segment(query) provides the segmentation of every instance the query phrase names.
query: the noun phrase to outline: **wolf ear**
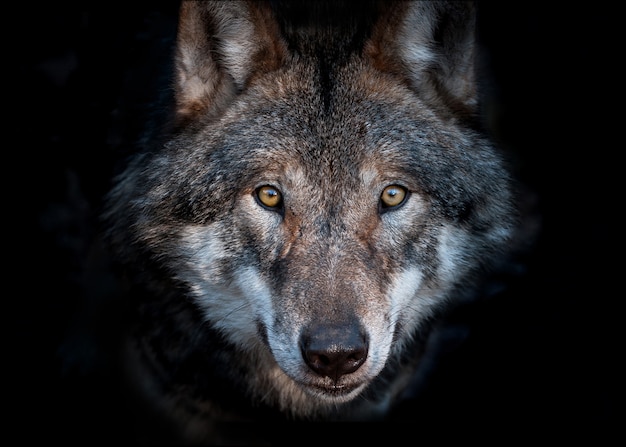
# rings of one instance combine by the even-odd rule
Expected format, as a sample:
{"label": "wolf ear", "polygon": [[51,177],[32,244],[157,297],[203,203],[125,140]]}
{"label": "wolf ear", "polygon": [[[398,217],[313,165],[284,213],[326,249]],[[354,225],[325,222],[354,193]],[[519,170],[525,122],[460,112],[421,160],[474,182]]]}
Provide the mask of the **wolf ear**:
{"label": "wolf ear", "polygon": [[458,116],[472,118],[477,110],[477,88],[475,78],[475,33],[476,15],[474,1],[424,1],[396,2],[396,8],[379,21],[366,48],[366,53],[370,55],[379,69],[401,75],[418,94],[430,104],[439,108],[441,112]]}
{"label": "wolf ear", "polygon": [[181,4],[176,45],[175,74],[175,86],[176,116],[179,123],[184,122],[200,115],[215,115],[239,92],[244,89],[255,74],[278,69],[286,53],[286,45],[279,36],[279,32],[268,7],[262,2],[234,1],[216,1],[204,2],[189,0],[183,0]]}

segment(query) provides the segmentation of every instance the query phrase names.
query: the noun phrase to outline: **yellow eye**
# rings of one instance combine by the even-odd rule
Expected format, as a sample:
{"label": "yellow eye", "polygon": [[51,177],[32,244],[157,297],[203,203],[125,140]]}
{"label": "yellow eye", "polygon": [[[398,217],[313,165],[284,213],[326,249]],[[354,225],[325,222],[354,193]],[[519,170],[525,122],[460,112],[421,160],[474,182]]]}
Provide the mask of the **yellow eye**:
{"label": "yellow eye", "polygon": [[256,191],[256,196],[260,204],[268,208],[274,209],[279,208],[282,204],[282,195],[279,190],[271,186],[260,186]]}
{"label": "yellow eye", "polygon": [[381,194],[380,203],[383,210],[391,208],[397,207],[403,204],[405,200],[407,195],[407,191],[404,187],[397,185],[390,185],[385,187]]}

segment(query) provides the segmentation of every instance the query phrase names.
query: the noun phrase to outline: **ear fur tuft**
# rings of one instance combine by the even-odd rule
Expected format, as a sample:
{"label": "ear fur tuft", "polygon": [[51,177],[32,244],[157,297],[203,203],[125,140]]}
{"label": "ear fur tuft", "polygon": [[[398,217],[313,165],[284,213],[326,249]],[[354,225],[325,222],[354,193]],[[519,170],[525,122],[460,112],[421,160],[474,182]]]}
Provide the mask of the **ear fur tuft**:
{"label": "ear fur tuft", "polygon": [[475,73],[475,6],[473,1],[417,1],[398,2],[397,7],[382,17],[375,28],[371,39],[366,48],[366,54],[373,58],[375,64],[379,69],[403,76],[410,87],[416,91],[422,98],[445,114],[451,114],[458,116],[472,117],[477,111],[477,89]]}
{"label": "ear fur tuft", "polygon": [[270,8],[263,2],[244,1],[240,0],[202,2],[190,0],[184,0],[181,4],[176,52],[176,82],[175,86],[176,106],[176,115],[179,122],[190,120],[202,114],[209,115],[217,114],[233,96],[245,88],[255,73],[277,69],[284,59],[286,52],[286,45],[281,38]]}

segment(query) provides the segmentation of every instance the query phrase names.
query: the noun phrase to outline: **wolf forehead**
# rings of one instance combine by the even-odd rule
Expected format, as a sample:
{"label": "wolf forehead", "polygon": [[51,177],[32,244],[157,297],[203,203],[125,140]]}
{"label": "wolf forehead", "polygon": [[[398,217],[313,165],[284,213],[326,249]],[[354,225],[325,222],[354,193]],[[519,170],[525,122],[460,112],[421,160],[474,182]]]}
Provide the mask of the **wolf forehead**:
{"label": "wolf forehead", "polygon": [[[379,72],[354,55],[351,61],[341,66],[320,68],[315,60],[297,60],[274,72],[266,73],[257,78],[227,106],[218,120],[209,115],[199,119],[195,125],[182,131],[185,136],[183,144],[193,146],[180,149],[187,152],[191,149],[215,153],[221,163],[234,159],[260,159],[275,154],[277,158],[295,156],[314,162],[342,159],[342,166],[353,161],[359,162],[368,157],[382,157],[383,161],[392,162],[397,154],[405,163],[407,157],[417,156],[410,150],[417,145],[431,145],[450,150],[469,143],[473,135],[469,130],[456,126],[454,122],[439,118],[410,88],[392,76]],[[321,69],[332,74],[333,81],[322,81]]]}
{"label": "wolf forehead", "polygon": [[[415,117],[421,111],[412,103],[403,108],[400,100],[396,103],[391,99],[382,100],[355,85],[354,79],[347,81],[348,85],[332,87],[340,92],[326,92],[328,87],[309,82],[298,72],[297,76],[284,73],[269,77],[257,89],[253,88],[233,105],[218,122],[208,124],[197,140],[196,149],[209,155],[218,166],[227,166],[231,163],[247,163],[247,172],[258,176],[259,171],[280,170],[293,163],[301,163],[309,169],[317,168],[317,175],[342,174],[343,181],[356,174],[367,164],[376,164],[390,171],[406,167],[411,155],[411,148],[420,145],[455,146],[454,140],[446,141],[441,132],[431,132],[430,117],[421,119]],[[293,77],[301,81],[292,89],[286,89],[285,84],[294,82]],[[322,105],[327,94],[333,97],[331,104]]]}

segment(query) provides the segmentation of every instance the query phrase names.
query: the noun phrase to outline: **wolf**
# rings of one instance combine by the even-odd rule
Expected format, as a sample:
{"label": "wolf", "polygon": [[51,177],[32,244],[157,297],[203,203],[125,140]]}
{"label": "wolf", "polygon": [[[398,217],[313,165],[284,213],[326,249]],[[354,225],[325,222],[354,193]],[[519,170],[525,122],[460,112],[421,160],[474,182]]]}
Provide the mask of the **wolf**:
{"label": "wolf", "polygon": [[127,297],[134,312],[125,353],[128,370],[141,396],[187,440],[215,440],[227,421],[381,421],[409,393],[419,371],[427,334],[447,310],[477,294],[487,278],[505,264],[514,247],[518,220],[515,182],[506,155],[493,143],[481,122],[480,80],[477,69],[476,6],[472,1],[182,1],[172,59],[171,100],[164,124],[141,141],[140,150],[114,180],[103,215],[107,243],[127,283]]}

